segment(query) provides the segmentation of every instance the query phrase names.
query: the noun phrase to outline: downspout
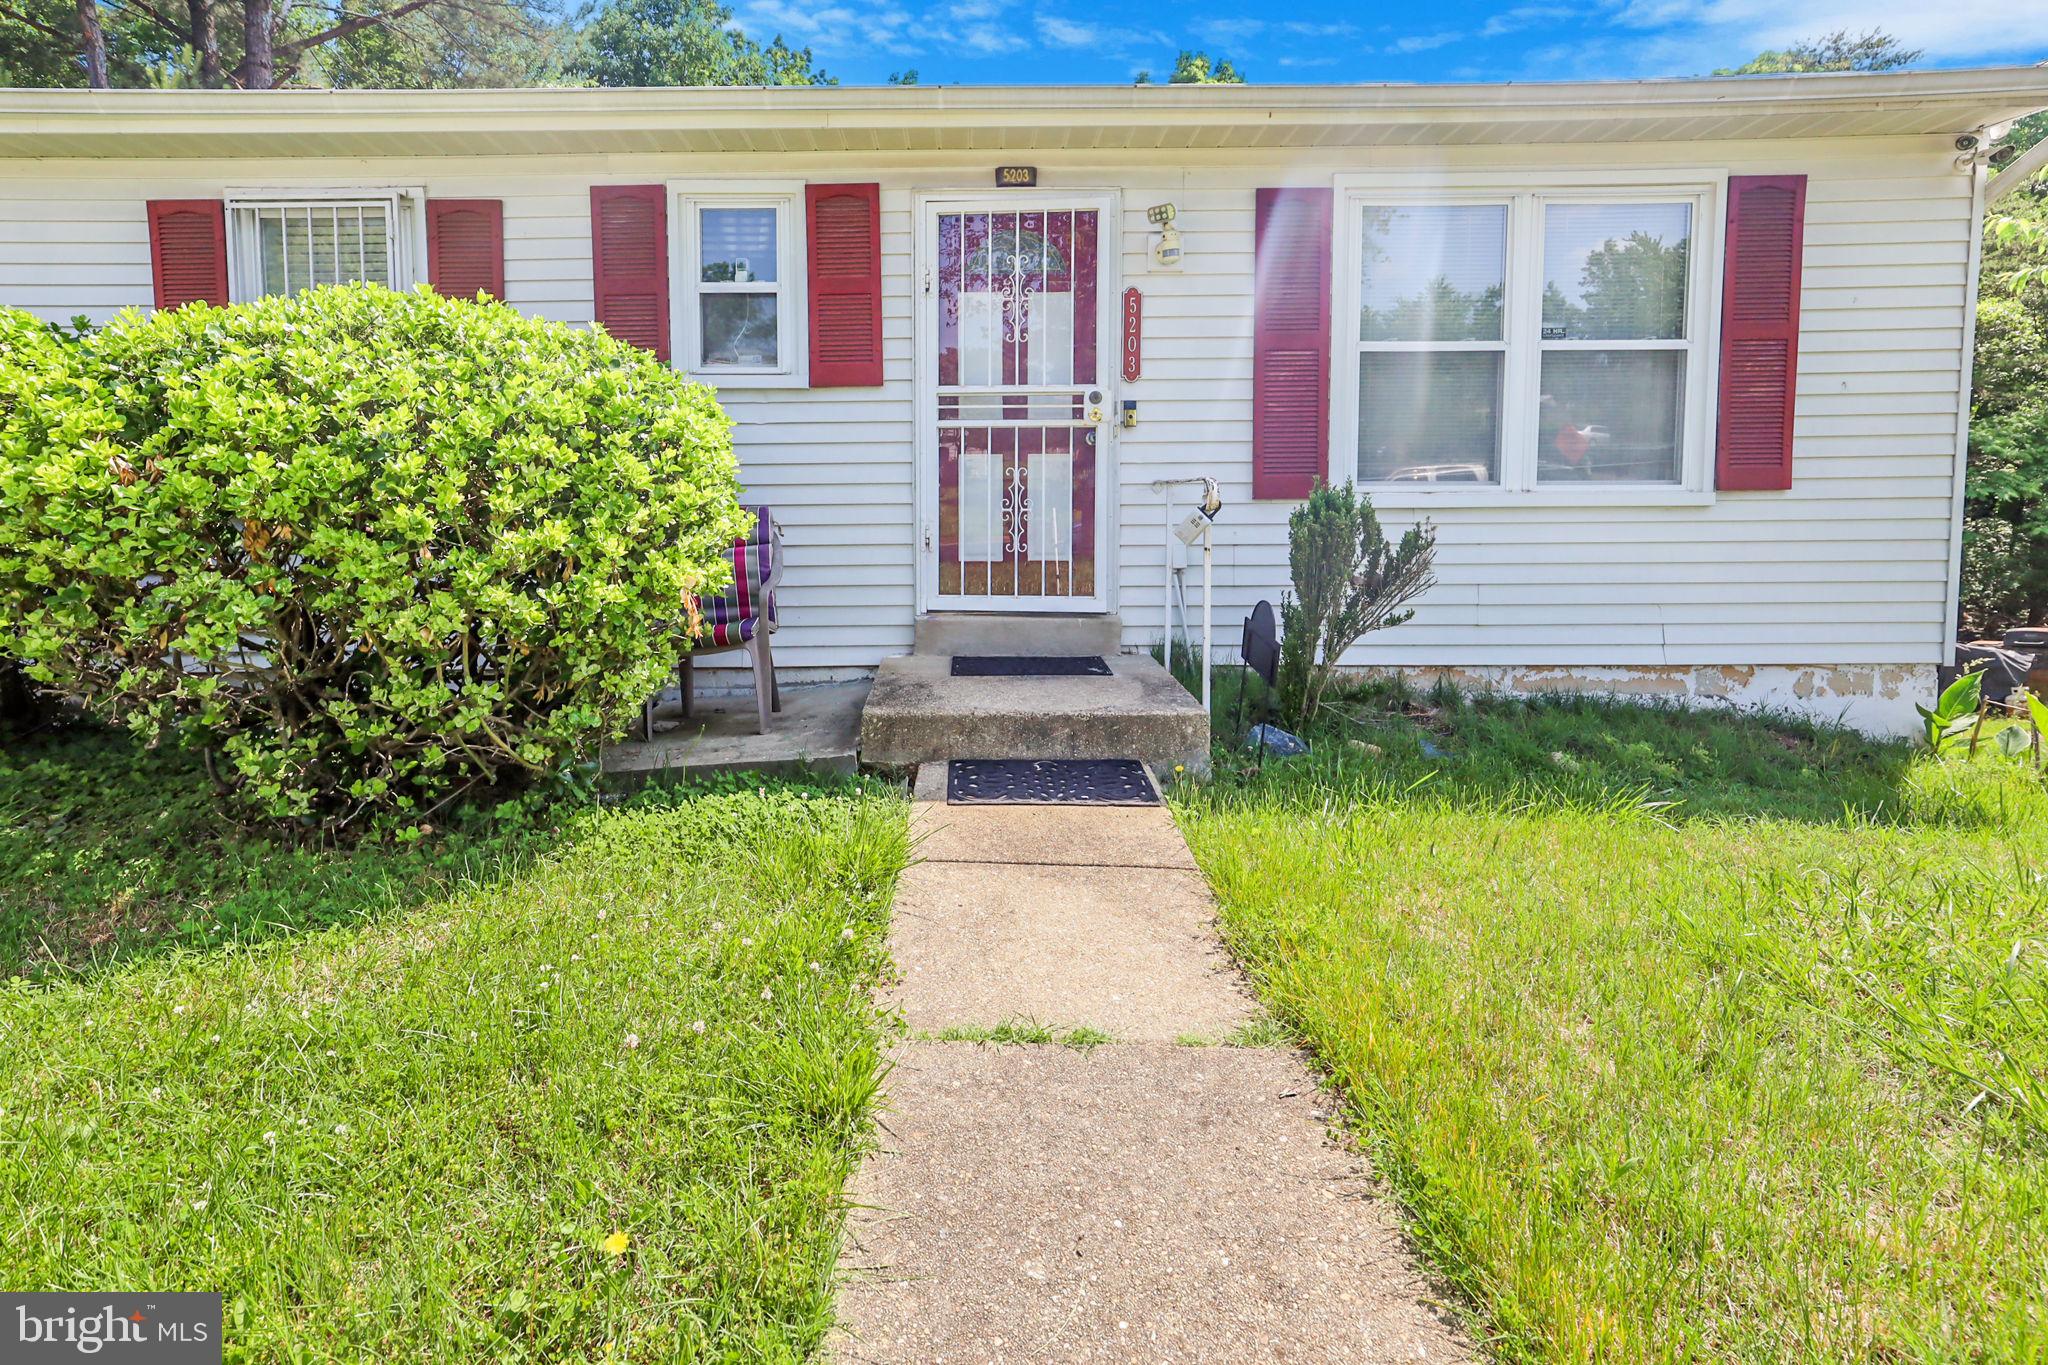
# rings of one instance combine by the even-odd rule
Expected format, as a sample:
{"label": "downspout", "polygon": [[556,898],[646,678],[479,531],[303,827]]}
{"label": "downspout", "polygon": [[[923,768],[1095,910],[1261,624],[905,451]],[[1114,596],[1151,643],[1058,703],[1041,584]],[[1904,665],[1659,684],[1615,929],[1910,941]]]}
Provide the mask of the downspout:
{"label": "downspout", "polygon": [[1986,202],[1987,174],[1982,154],[1970,158],[1972,188],[1965,304],[1955,441],[1947,592],[1945,598],[1942,655],[1942,666],[1954,667],[1959,623],[1964,519],[1976,323]]}

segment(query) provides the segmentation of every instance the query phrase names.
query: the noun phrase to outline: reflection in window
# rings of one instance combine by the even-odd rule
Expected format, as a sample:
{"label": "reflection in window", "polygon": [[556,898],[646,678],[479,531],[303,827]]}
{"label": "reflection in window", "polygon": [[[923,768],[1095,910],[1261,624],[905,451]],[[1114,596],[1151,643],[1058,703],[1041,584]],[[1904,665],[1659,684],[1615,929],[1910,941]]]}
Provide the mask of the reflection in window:
{"label": "reflection in window", "polygon": [[1359,270],[1358,478],[1369,481],[1488,484],[1498,482],[1506,346],[1504,329],[1507,205],[1495,204],[1363,205]]}
{"label": "reflection in window", "polygon": [[1359,479],[1369,481],[1483,484],[1498,481],[1503,352],[1496,351],[1373,351],[1362,354],[1359,384]]}
{"label": "reflection in window", "polygon": [[1443,206],[1368,206],[1364,210],[1360,303],[1360,341],[1422,341],[1501,340],[1505,262],[1505,204]]}
{"label": "reflection in window", "polygon": [[1544,211],[1544,285],[1542,321],[1544,340],[1636,340],[1681,338],[1685,331],[1685,306],[1691,206],[1685,203],[1600,204],[1551,203]]}
{"label": "reflection in window", "polygon": [[1539,417],[1538,476],[1542,482],[1588,481],[1676,483],[1682,474],[1681,421],[1686,361],[1682,350],[1638,350],[1576,349],[1547,351],[1543,357]]}

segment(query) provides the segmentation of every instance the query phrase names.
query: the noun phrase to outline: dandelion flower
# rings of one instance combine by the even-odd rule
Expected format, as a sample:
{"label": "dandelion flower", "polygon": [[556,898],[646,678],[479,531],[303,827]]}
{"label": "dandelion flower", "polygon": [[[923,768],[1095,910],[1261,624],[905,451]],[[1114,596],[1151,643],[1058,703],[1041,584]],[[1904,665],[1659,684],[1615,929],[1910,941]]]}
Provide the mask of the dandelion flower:
{"label": "dandelion flower", "polygon": [[604,1252],[615,1257],[624,1255],[630,1244],[630,1235],[621,1229],[613,1232],[602,1241],[601,1247]]}

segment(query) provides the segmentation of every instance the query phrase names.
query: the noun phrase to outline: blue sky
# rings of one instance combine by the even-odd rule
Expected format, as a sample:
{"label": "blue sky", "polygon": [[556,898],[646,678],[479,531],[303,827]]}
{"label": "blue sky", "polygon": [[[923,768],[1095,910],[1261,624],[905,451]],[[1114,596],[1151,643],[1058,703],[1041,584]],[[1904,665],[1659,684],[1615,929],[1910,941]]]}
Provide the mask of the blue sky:
{"label": "blue sky", "polygon": [[1926,66],[2048,61],[2048,4],[2032,0],[1987,7],[1969,0],[1902,0],[1888,4],[1817,0],[1526,0],[1522,3],[1448,0],[1422,5],[1363,6],[1336,0],[1300,0],[1279,10],[1248,0],[1191,0],[1147,4],[1129,0],[738,0],[734,7],[746,32],[764,42],[777,33],[812,48],[820,63],[845,84],[878,84],[892,72],[914,67],[925,84],[1122,83],[1144,68],[1163,79],[1180,47],[1203,49],[1233,59],[1252,82],[1515,81],[1697,75],[1742,62],[1759,50],[1838,29],[1882,28],[1927,51]]}

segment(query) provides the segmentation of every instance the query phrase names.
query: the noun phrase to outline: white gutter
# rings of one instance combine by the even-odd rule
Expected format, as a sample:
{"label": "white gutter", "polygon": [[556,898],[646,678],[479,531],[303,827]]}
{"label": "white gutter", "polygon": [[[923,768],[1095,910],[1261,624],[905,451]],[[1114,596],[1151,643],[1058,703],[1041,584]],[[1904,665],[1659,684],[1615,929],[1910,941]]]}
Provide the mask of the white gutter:
{"label": "white gutter", "polygon": [[1632,122],[1650,118],[1744,118],[1926,111],[1929,131],[1944,131],[1962,110],[2029,110],[2048,105],[2048,71],[2034,66],[1926,72],[1482,85],[884,87],[556,88],[383,91],[357,90],[207,91],[0,90],[0,135],[273,133],[348,130],[365,132],[454,129],[495,132],[696,129],[1029,127],[1373,125],[1551,120]]}

